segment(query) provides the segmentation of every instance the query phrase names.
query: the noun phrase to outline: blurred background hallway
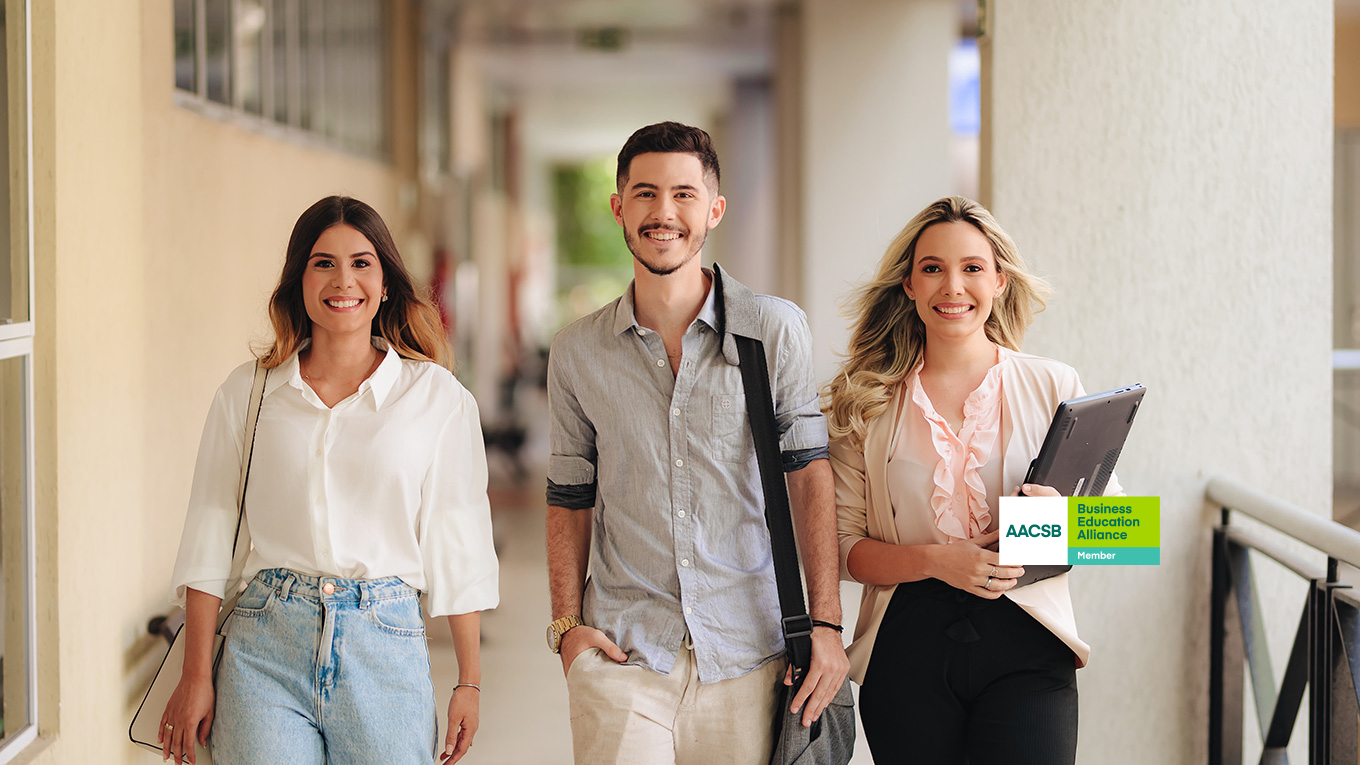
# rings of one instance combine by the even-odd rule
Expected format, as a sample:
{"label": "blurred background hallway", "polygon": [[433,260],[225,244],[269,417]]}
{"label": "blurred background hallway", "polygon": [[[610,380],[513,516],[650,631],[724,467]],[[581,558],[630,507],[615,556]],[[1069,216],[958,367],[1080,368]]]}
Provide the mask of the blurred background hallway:
{"label": "blurred background hallway", "polygon": [[[0,0],[0,142],[0,492],[0,763],[158,762],[127,742],[127,724],[165,650],[146,623],[164,612],[204,415],[220,381],[270,334],[264,311],[294,219],[317,198],[341,192],[368,201],[383,215],[411,269],[440,301],[462,382],[478,397],[492,467],[496,533],[503,567],[501,607],[485,616],[483,726],[469,763],[564,762],[570,757],[564,681],[542,638],[549,615],[543,544],[544,353],[556,329],[616,297],[631,279],[631,259],[609,212],[614,155],[634,128],[668,119],[700,125],[716,138],[728,211],[704,252],[749,286],[796,301],[809,316],[818,380],[830,378],[847,336],[840,305],[912,214],[946,193],[973,195],[990,208],[1057,293],[1025,339],[1025,351],[1072,363],[1091,392],[1140,381],[1150,390],[1118,469],[1129,492],[1162,498],[1161,565],[1081,568],[1071,592],[1092,663],[1082,670],[1079,763],[1206,762],[1221,698],[1210,690],[1219,636],[1213,634],[1216,533],[1226,513],[1209,492],[1217,476],[1244,483],[1314,521],[1360,521],[1360,0],[549,0]],[[1276,657],[1259,697],[1275,700],[1312,582],[1268,561],[1257,568],[1255,642]],[[1271,716],[1240,700],[1226,715],[1245,761],[1258,760]],[[1276,728],[1292,761],[1307,759],[1308,707]],[[436,626],[432,646],[445,695],[454,673],[445,626]],[[1324,571],[1328,552],[1286,541]],[[843,588],[847,630],[856,615],[855,587]]]}

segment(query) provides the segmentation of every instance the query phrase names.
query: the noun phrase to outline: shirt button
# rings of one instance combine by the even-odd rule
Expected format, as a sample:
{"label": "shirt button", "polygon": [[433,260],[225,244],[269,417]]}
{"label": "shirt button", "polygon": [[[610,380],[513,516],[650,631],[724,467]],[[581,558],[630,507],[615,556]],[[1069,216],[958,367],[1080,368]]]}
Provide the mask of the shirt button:
{"label": "shirt button", "polygon": [[961,501],[964,499],[962,493],[958,493],[953,497],[957,501]]}
{"label": "shirt button", "polygon": [[662,359],[658,359],[656,363],[657,367],[664,367],[666,362]]}
{"label": "shirt button", "polygon": [[323,585],[322,590],[326,595],[331,595],[335,592],[335,587],[333,583],[328,582]]}
{"label": "shirt button", "polygon": [[677,408],[672,410],[672,415],[676,417],[680,416],[681,412],[680,409]]}
{"label": "shirt button", "polygon": [[686,607],[684,608],[684,612],[687,616],[688,615],[692,614],[692,610],[693,611],[691,607]]}
{"label": "shirt button", "polygon": [[678,467],[683,467],[683,460],[681,459],[677,459],[674,464]]}
{"label": "shirt button", "polygon": [[686,557],[686,559],[682,559],[680,563],[682,567],[688,567],[689,565],[689,561]]}
{"label": "shirt button", "polygon": [[677,516],[681,518],[685,517],[685,510],[681,509],[677,511]]}

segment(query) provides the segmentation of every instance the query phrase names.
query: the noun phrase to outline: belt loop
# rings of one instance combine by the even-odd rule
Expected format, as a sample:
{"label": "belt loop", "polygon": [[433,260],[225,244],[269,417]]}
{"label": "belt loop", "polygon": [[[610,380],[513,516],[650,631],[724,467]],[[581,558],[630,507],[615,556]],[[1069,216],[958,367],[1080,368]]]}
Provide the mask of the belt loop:
{"label": "belt loop", "polygon": [[371,595],[370,584],[368,580],[358,580],[357,584],[360,591],[360,596],[359,607],[361,611],[367,609],[371,599]]}
{"label": "belt loop", "polygon": [[280,601],[287,601],[292,588],[296,580],[295,576],[290,573],[287,577],[280,591]]}

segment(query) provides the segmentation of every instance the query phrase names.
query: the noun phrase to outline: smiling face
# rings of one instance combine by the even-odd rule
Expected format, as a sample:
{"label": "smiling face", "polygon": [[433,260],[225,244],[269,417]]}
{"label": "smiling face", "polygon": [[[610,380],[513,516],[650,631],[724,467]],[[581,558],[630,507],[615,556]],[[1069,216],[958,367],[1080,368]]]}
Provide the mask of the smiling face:
{"label": "smiling face", "polygon": [[993,300],[1005,289],[1006,278],[998,269],[989,239],[973,225],[961,222],[936,223],[925,229],[917,239],[912,270],[902,284],[926,327],[927,342],[971,339],[980,334],[985,338],[985,322],[990,317]]}
{"label": "smiling face", "polygon": [[302,278],[303,301],[312,324],[312,334],[328,333],[337,336],[360,334],[368,338],[385,289],[382,267],[371,242],[355,228],[343,223],[327,228],[314,244]]}
{"label": "smiling face", "polygon": [[662,276],[673,273],[693,261],[703,248],[707,232],[719,223],[725,210],[725,199],[709,186],[699,159],[695,155],[681,152],[651,152],[637,155],[631,161],[626,179],[620,192],[611,196],[611,206],[617,223],[624,228],[625,242],[638,263],[652,274]]}

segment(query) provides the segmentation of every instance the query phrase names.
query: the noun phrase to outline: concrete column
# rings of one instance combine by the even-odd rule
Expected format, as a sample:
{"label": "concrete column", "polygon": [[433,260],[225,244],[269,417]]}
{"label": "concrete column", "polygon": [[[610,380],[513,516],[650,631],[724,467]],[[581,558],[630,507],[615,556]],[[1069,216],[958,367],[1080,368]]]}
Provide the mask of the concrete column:
{"label": "concrete column", "polygon": [[774,218],[776,189],[774,178],[774,146],[770,139],[773,132],[770,84],[764,78],[736,81],[731,107],[725,115],[719,150],[723,175],[722,191],[731,213],[710,235],[704,254],[707,260],[717,260],[740,281],[760,293],[772,293],[778,289]]}
{"label": "concrete column", "polygon": [[[149,355],[177,357],[172,348],[195,343],[198,339],[173,340],[168,324],[153,328],[161,340],[148,342],[148,305],[167,296],[150,286],[157,275],[147,272],[143,197],[141,56],[143,39],[138,3],[123,1],[82,8],[34,4],[33,28],[35,268],[36,288],[34,358],[37,496],[37,591],[39,728],[42,735],[61,739],[46,755],[51,762],[130,761],[137,749],[125,745],[131,687],[128,673],[143,639],[127,616],[137,613],[143,632],[146,618],[139,589],[144,564],[166,548],[151,548],[141,512],[146,500],[144,446],[153,436],[145,430],[144,403],[174,394],[151,381],[145,365]],[[194,294],[201,311],[216,300],[210,278],[177,290]],[[19,661],[9,671],[22,673]]]}
{"label": "concrete column", "polygon": [[803,203],[800,221],[781,221],[780,226],[800,226],[803,231],[803,294],[793,297],[807,311],[815,343],[817,379],[827,380],[835,370],[835,353],[844,352],[849,333],[837,306],[848,291],[871,274],[889,241],[918,210],[951,190],[948,118],[948,53],[957,36],[956,5],[950,0],[807,0],[802,10],[802,127]]}
{"label": "concrete column", "polygon": [[[1210,527],[1218,513],[1203,498],[1206,477],[1222,473],[1329,517],[1331,505],[1332,32],[1331,0],[1206,0],[1197,3],[1040,0],[992,0],[986,5],[990,52],[984,60],[986,135],[992,209],[1038,273],[1050,276],[1058,293],[1026,339],[1026,351],[1063,359],[1078,369],[1089,392],[1141,380],[1150,389],[1117,469],[1128,494],[1162,496],[1161,566],[1154,567],[1079,567],[1071,579],[1079,628],[1094,648],[1090,666],[1078,674],[1082,706],[1078,762],[1203,762],[1206,756]],[[1282,669],[1304,594],[1299,580],[1259,568],[1273,658]],[[1249,761],[1259,755],[1259,739],[1243,748]]]}

